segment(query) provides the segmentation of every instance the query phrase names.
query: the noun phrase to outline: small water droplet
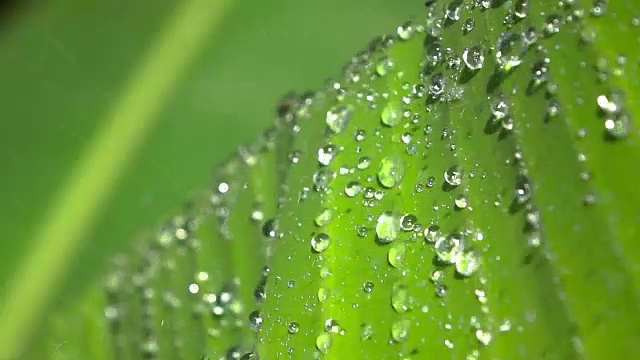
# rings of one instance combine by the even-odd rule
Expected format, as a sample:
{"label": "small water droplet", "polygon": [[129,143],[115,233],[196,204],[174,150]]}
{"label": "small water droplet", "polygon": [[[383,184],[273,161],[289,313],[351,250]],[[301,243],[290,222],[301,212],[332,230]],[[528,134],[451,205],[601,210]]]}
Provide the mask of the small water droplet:
{"label": "small water droplet", "polygon": [[366,293],[371,293],[374,289],[375,285],[374,283],[370,281],[366,281],[363,285],[363,291]]}
{"label": "small water droplet", "polygon": [[513,32],[504,32],[499,38],[496,45],[495,57],[498,64],[504,71],[509,71],[522,63],[523,57],[527,49],[527,48],[523,42],[523,37],[521,34]]}
{"label": "small water droplet", "polygon": [[330,236],[324,233],[319,233],[312,237],[311,242],[311,246],[314,251],[318,253],[321,253],[327,250],[331,244],[331,241]]}
{"label": "small water droplet", "polygon": [[354,197],[361,193],[363,189],[362,185],[356,181],[352,181],[348,183],[347,183],[344,190],[345,194],[349,197]]}
{"label": "small water droplet", "polygon": [[300,326],[298,322],[293,321],[288,324],[287,329],[288,333],[293,335],[298,333],[300,329]]}
{"label": "small water droplet", "polygon": [[263,319],[259,311],[254,311],[249,314],[249,327],[253,330],[257,332],[259,332],[261,329],[263,323]]}
{"label": "small water droplet", "polygon": [[462,178],[464,174],[464,172],[461,166],[455,165],[447,169],[444,173],[444,179],[447,184],[454,187],[459,186],[462,182]]}

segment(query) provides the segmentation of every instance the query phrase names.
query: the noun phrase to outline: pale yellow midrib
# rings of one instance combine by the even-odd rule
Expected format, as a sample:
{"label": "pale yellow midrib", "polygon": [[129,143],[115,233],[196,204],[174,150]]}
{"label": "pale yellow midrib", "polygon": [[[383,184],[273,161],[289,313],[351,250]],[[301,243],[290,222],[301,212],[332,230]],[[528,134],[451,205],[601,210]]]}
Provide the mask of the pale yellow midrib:
{"label": "pale yellow midrib", "polygon": [[99,213],[114,190],[128,163],[157,119],[162,106],[200,47],[220,23],[223,15],[231,0],[191,0],[181,4],[135,70],[129,82],[125,84],[121,96],[101,123],[103,124],[77,164],[73,168],[69,178],[53,199],[48,212],[37,229],[28,249],[5,290],[0,308],[0,359],[17,359],[24,350],[49,303],[78,252],[80,245],[97,221]]}

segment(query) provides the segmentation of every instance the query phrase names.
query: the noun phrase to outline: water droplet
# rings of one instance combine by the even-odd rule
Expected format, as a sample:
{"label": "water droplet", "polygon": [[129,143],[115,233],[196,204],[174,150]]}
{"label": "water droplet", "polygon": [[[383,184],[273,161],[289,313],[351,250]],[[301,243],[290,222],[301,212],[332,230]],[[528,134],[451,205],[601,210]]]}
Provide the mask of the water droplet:
{"label": "water droplet", "polygon": [[376,65],[376,73],[380,76],[384,76],[388,74],[394,67],[394,63],[392,59],[387,56],[385,56],[378,60],[378,61]]}
{"label": "water droplet", "polygon": [[491,332],[479,329],[475,332],[476,338],[483,346],[488,346],[492,339],[492,335]]}
{"label": "water droplet", "polygon": [[512,32],[504,32],[497,41],[495,54],[497,63],[504,71],[508,71],[520,65],[527,48],[523,42],[523,37],[521,34]]}
{"label": "water droplet", "polygon": [[331,241],[330,236],[324,233],[319,233],[312,237],[311,242],[311,246],[314,251],[318,253],[321,253],[328,249],[331,244]]}
{"label": "water droplet", "polygon": [[368,168],[370,166],[371,162],[371,158],[367,156],[363,156],[358,160],[357,167],[359,170],[363,170]]}
{"label": "water droplet", "polygon": [[403,243],[398,243],[391,247],[388,252],[388,261],[391,266],[395,268],[399,268],[403,267],[406,259],[406,247]]}
{"label": "water droplet", "polygon": [[360,328],[360,336],[361,340],[370,340],[373,336],[373,327],[372,325],[367,323],[363,323]]}
{"label": "water droplet", "polygon": [[463,51],[462,58],[466,66],[471,70],[478,70],[482,68],[484,63],[484,55],[483,48],[478,45],[468,48]]}
{"label": "water droplet", "polygon": [[536,62],[532,69],[532,80],[534,86],[538,86],[548,81],[549,71],[549,60],[550,59],[546,58],[542,61]]}
{"label": "water droplet", "polygon": [[464,194],[459,194],[454,201],[456,208],[461,209],[465,209],[468,205],[468,197]]}
{"label": "water droplet", "polygon": [[300,326],[298,322],[293,321],[289,323],[287,327],[287,330],[289,334],[296,334],[299,332],[300,328]]}
{"label": "water droplet", "polygon": [[323,192],[328,192],[329,186],[335,177],[335,173],[324,169],[322,169],[313,174],[313,181],[316,191]]}
{"label": "water droplet", "polygon": [[415,28],[414,24],[410,21],[408,21],[399,26],[398,27],[396,31],[398,36],[401,40],[409,40],[414,37],[415,32]]}
{"label": "water droplet", "polygon": [[435,185],[436,179],[434,176],[429,176],[431,177],[428,177],[425,184],[428,188],[432,188]]}
{"label": "water droplet", "polygon": [[529,0],[516,0],[514,4],[514,12],[515,16],[521,19],[524,19],[527,15],[529,7]]}
{"label": "water droplet", "polygon": [[621,139],[627,137],[631,131],[632,125],[630,117],[627,113],[619,113],[612,118],[605,120],[605,128],[607,133],[611,138],[616,139]]}
{"label": "water droplet", "polygon": [[400,102],[395,101],[391,101],[383,108],[381,115],[381,120],[383,124],[392,127],[398,125],[402,120],[402,107]]}
{"label": "water droplet", "polygon": [[508,99],[504,95],[500,95],[491,105],[490,109],[494,119],[499,121],[509,116],[510,106],[511,105]]}
{"label": "water droplet", "polygon": [[398,155],[388,155],[383,158],[380,163],[377,174],[377,177],[381,185],[387,188],[392,188],[400,184],[405,174],[406,169],[404,160]]}
{"label": "water droplet", "polygon": [[546,36],[551,36],[559,32],[560,31],[561,19],[558,15],[549,15],[546,20],[544,28],[544,32]]}
{"label": "water droplet", "polygon": [[333,210],[329,208],[326,208],[322,210],[320,214],[316,216],[315,220],[315,224],[319,227],[322,227],[327,225],[331,222],[333,218],[334,210]]}
{"label": "water droplet", "polygon": [[366,293],[371,293],[374,289],[375,285],[374,283],[370,281],[366,281],[363,285],[363,291]]}
{"label": "water droplet", "polygon": [[316,346],[319,351],[324,354],[327,354],[332,344],[332,337],[330,333],[324,333],[320,334],[316,339]]}
{"label": "water droplet", "polygon": [[361,193],[363,189],[363,186],[359,184],[359,183],[355,181],[350,181],[352,182],[347,183],[345,187],[345,194],[349,197],[354,197]]}
{"label": "water droplet", "polygon": [[446,285],[439,283],[437,283],[435,289],[436,296],[441,297],[446,297],[448,294],[448,288]]}
{"label": "water droplet", "polygon": [[337,134],[343,132],[347,128],[350,121],[352,117],[352,110],[350,107],[342,105],[337,105],[332,108],[327,112],[326,117],[326,122],[330,130]]}
{"label": "water droplet", "polygon": [[317,295],[319,302],[323,302],[329,298],[330,292],[327,288],[322,287],[318,289]]}
{"label": "water droplet", "polygon": [[424,230],[424,234],[425,240],[429,243],[435,243],[438,237],[439,233],[440,227],[436,225],[429,225],[431,226],[425,228]]}
{"label": "water droplet", "polygon": [[411,324],[410,320],[406,319],[402,319],[397,321],[392,324],[391,329],[391,336],[394,341],[399,342],[403,342],[407,340],[409,336],[410,328]]}
{"label": "water droplet", "polygon": [[464,249],[463,238],[461,233],[453,233],[445,237],[441,237],[436,240],[435,247],[436,254],[439,260],[445,263],[452,264],[457,263],[462,255]]}
{"label": "water droplet", "polygon": [[382,243],[389,243],[397,239],[400,233],[400,219],[395,215],[389,212],[385,212],[379,216],[376,226],[376,233],[378,240]]}
{"label": "water droplet", "polygon": [[455,264],[456,271],[463,276],[470,276],[476,272],[480,266],[481,261],[479,253],[475,250],[470,250],[464,252],[458,259]]}
{"label": "water droplet", "polygon": [[516,181],[515,195],[517,202],[521,204],[528,202],[531,197],[532,193],[532,185],[530,179],[526,175],[522,174],[518,174]]}
{"label": "water droplet", "polygon": [[444,173],[444,179],[446,183],[450,186],[454,186],[452,187],[459,186],[462,182],[462,178],[464,174],[464,172],[461,166],[455,165],[447,169]]}
{"label": "water droplet", "polygon": [[330,144],[318,149],[318,161],[321,165],[328,166],[337,154],[337,150],[336,150],[335,146]]}
{"label": "water droplet", "polygon": [[407,231],[412,231],[414,228],[417,222],[417,217],[411,214],[407,214],[401,217],[400,225],[402,230]]}
{"label": "water droplet", "polygon": [[263,323],[263,319],[259,311],[254,311],[249,314],[249,327],[253,330],[257,332],[259,332],[261,329]]}
{"label": "water droplet", "polygon": [[264,236],[272,239],[278,236],[278,224],[276,219],[272,217],[272,219],[267,220],[264,224],[262,228],[262,232]]}

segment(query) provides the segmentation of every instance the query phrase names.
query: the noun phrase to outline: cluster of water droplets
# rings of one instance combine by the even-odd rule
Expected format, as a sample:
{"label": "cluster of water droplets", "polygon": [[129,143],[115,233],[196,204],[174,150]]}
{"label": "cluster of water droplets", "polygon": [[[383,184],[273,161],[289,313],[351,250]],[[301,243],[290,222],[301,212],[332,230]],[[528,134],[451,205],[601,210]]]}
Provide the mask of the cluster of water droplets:
{"label": "cluster of water droplets", "polygon": [[[479,359],[481,348],[490,345],[497,334],[511,331],[511,319],[492,327],[487,291],[488,278],[483,273],[484,251],[491,248],[493,239],[485,239],[485,232],[475,227],[440,228],[452,216],[474,219],[474,202],[492,202],[500,208],[504,198],[513,201],[509,211],[524,220],[524,233],[528,248],[539,249],[543,242],[542,210],[536,202],[535,188],[524,152],[515,146],[513,156],[505,166],[515,166],[515,178],[495,180],[510,184],[507,192],[467,192],[468,183],[486,178],[482,169],[470,166],[458,149],[456,123],[443,127],[442,106],[451,106],[465,97],[465,85],[483,72],[493,72],[492,79],[504,79],[528,71],[529,89],[490,89],[487,101],[478,101],[502,135],[514,137],[527,130],[520,119],[519,106],[526,106],[521,93],[534,94],[542,88],[547,102],[539,117],[549,123],[562,115],[557,86],[552,77],[553,60],[543,42],[558,35],[570,23],[587,15],[571,1],[562,2],[563,16],[549,12],[538,26],[522,26],[520,22],[533,18],[531,0],[498,1],[480,0],[473,2],[449,1],[436,11],[436,1],[428,1],[425,23],[407,22],[397,27],[395,34],[375,39],[368,50],[355,56],[345,68],[345,82],[332,81],[321,95],[332,104],[316,118],[313,107],[317,94],[302,95],[279,108],[280,121],[295,140],[310,121],[321,121],[325,132],[313,135],[324,140],[321,146],[311,149],[292,148],[286,153],[289,167],[299,166],[313,159],[314,171],[300,187],[284,183],[279,208],[294,207],[317,198],[320,205],[314,215],[289,213],[268,218],[258,198],[248,217],[258,226],[269,256],[279,241],[303,241],[307,252],[289,257],[308,257],[313,265],[298,271],[305,274],[319,269],[310,299],[289,299],[305,302],[305,309],[312,312],[332,301],[336,283],[329,280],[338,269],[323,265],[338,256],[339,245],[360,241],[375,249],[384,249],[384,265],[389,267],[389,278],[364,279],[358,287],[359,297],[351,306],[356,310],[363,299],[387,290],[390,307],[396,316],[381,325],[373,318],[359,324],[340,323],[340,316],[329,316],[320,324],[309,324],[295,318],[283,319],[263,313],[268,284],[279,282],[291,290],[301,283],[280,277],[271,280],[271,268],[265,266],[257,284],[248,284],[229,274],[222,281],[196,263],[188,280],[180,279],[178,288],[160,282],[196,257],[202,246],[196,230],[214,217],[222,241],[232,241],[234,230],[228,220],[233,207],[224,199],[232,187],[245,185],[221,181],[214,186],[208,205],[190,217],[177,217],[136,253],[138,263],[133,267],[129,258],[118,258],[107,282],[109,304],[104,313],[121,348],[129,346],[123,328],[129,299],[136,298],[142,332],[138,351],[148,358],[157,358],[162,348],[180,352],[191,341],[183,330],[196,321],[208,338],[217,339],[238,329],[248,329],[258,337],[267,331],[279,331],[286,339],[314,336],[314,358],[321,358],[350,331],[358,332],[361,342],[377,340],[383,332],[390,345],[409,342],[412,332],[419,332],[421,324],[404,315],[416,311],[428,314],[432,306],[446,307],[451,287],[467,287],[481,309],[462,328],[471,327],[474,340],[481,346],[470,351],[466,359]],[[633,131],[623,92],[616,90],[596,96],[596,110],[609,140],[623,140]],[[457,34],[471,35],[484,13],[510,5],[495,41],[470,43],[456,51],[445,40],[455,23]],[[388,48],[417,38],[426,38],[417,81],[411,81]],[[203,359],[257,359],[258,351],[240,342],[209,358],[206,342],[200,343]],[[419,300],[406,278],[426,279],[432,285],[430,301]],[[433,255],[433,271],[416,275],[408,264],[418,252],[422,261],[431,261],[424,254]],[[249,168],[259,161],[256,153],[245,148],[238,155]],[[606,1],[596,1],[588,13],[597,18],[606,13]],[[603,83],[618,70],[607,64],[599,67]],[[238,296],[240,286],[253,288],[253,298],[249,301]],[[345,224],[346,214],[354,209],[367,215]],[[393,203],[393,199],[408,196],[421,207]],[[186,306],[196,320],[171,315]],[[454,327],[452,319],[439,319],[446,334]],[[294,223],[283,217],[296,215],[296,224],[283,231],[280,222]],[[171,345],[163,344],[161,332],[171,328]],[[370,86],[371,82],[401,84],[393,89]],[[430,160],[441,155],[450,160],[430,168]],[[593,33],[581,32],[581,42],[593,44]],[[453,350],[456,344],[448,334],[443,346]],[[428,206],[434,218],[420,216]],[[592,177],[587,171],[579,176],[588,182]],[[288,356],[303,352],[290,346]],[[426,163],[424,174],[414,167]],[[313,228],[312,232],[300,233],[298,228]],[[585,197],[585,203],[595,203],[595,197]],[[448,144],[446,149],[435,148],[434,144]],[[368,117],[366,126],[359,123],[361,117]],[[411,358],[412,353],[401,353],[404,358]],[[280,325],[268,324],[276,318]],[[286,291],[277,296],[286,299]]]}

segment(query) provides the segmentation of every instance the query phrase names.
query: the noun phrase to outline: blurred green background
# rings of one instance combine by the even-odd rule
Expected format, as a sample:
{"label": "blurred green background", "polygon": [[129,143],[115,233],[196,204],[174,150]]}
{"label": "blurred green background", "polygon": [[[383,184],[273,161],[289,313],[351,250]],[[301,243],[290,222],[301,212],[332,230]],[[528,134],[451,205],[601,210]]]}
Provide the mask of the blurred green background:
{"label": "blurred green background", "polygon": [[[109,256],[180,208],[188,197],[207,186],[212,170],[241,144],[252,141],[274,118],[274,107],[279,97],[290,90],[302,91],[323,86],[325,78],[338,75],[343,64],[373,36],[389,32],[412,15],[421,14],[422,1],[372,0],[288,0],[254,1],[193,0],[204,10],[212,7],[223,20],[219,27],[212,27],[203,44],[193,54],[186,70],[171,87],[170,95],[160,104],[158,117],[137,150],[129,153],[127,166],[113,189],[108,190],[107,205],[96,210],[97,220],[84,236],[80,250],[67,259],[69,266],[61,277],[64,283],[45,299],[73,299],[81,288],[104,271]],[[55,194],[63,187],[87,150],[131,79],[135,77],[151,47],[187,1],[147,0],[115,0],[96,2],[74,0],[65,2],[31,1],[4,7],[0,32],[0,147],[2,206],[1,227],[3,231],[0,267],[1,299],[18,296],[6,285],[34,249],[32,240],[44,219],[52,212]],[[44,263],[41,271],[50,271]],[[31,286],[39,286],[37,278]]]}

